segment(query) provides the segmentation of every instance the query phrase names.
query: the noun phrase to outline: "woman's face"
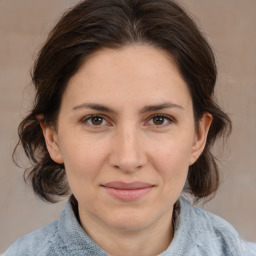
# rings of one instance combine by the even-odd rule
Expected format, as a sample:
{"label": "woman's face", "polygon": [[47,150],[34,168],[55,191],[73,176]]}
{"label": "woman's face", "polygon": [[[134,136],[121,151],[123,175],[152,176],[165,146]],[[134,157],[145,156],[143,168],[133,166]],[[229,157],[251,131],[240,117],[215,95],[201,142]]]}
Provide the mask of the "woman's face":
{"label": "woman's face", "polygon": [[140,230],[172,219],[172,209],[182,190],[186,179],[189,165],[193,164],[203,150],[211,118],[210,114],[205,114],[200,123],[198,132],[195,132],[195,125],[193,115],[192,100],[186,85],[171,57],[165,51],[148,46],[128,46],[118,50],[110,49],[103,49],[90,56],[75,75],[70,80],[63,96],[56,129],[49,126],[43,128],[49,152],[53,160],[59,163],[64,163],[70,188],[78,201],[80,218],[100,225],[120,230]]}

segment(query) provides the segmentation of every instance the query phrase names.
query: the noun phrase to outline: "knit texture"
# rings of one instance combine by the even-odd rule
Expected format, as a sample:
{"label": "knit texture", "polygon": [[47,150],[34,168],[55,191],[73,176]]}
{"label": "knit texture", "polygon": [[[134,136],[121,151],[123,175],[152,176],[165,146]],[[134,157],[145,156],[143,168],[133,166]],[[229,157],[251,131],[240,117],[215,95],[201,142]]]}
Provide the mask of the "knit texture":
{"label": "knit texture", "polygon": [[[179,202],[180,211],[176,219],[174,238],[167,250],[158,255],[159,256],[226,256],[256,256],[256,243],[247,243],[240,239],[235,229],[223,219],[213,214],[207,212],[199,208],[192,207],[189,202],[180,197]],[[74,213],[70,202],[68,202],[63,210],[59,219],[19,239],[1,256],[87,256],[105,256],[109,255],[90,239],[77,220]]]}

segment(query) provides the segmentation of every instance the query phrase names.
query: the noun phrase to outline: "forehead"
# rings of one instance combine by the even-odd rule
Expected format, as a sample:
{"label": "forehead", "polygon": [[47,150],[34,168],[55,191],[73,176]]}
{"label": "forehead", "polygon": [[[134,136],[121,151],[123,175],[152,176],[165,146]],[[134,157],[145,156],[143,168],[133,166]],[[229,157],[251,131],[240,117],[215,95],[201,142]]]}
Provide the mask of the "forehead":
{"label": "forehead", "polygon": [[84,62],[76,74],[69,80],[67,88],[63,96],[63,100],[68,97],[70,102],[75,101],[77,103],[90,100],[93,101],[108,102],[112,104],[122,99],[122,103],[128,103],[133,104],[136,99],[143,104],[160,103],[168,100],[178,104],[180,100],[185,104],[189,103],[191,99],[185,82],[180,74],[178,69],[173,59],[166,51],[149,46],[129,46],[118,49],[113,49],[105,48],[98,51],[89,56]]}

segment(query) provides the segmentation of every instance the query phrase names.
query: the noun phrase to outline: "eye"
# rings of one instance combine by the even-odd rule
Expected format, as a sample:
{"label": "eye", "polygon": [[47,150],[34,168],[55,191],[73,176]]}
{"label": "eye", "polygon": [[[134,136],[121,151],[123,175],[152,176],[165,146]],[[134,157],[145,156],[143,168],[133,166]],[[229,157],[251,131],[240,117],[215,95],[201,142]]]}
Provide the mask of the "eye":
{"label": "eye", "polygon": [[157,115],[153,115],[155,116],[151,117],[148,123],[151,125],[158,126],[163,126],[168,124],[174,122],[173,118],[170,118],[172,117],[165,115],[159,114]]}
{"label": "eye", "polygon": [[81,122],[89,125],[90,126],[103,126],[108,125],[108,124],[104,117],[99,115],[89,115],[91,116],[84,117],[81,121]]}

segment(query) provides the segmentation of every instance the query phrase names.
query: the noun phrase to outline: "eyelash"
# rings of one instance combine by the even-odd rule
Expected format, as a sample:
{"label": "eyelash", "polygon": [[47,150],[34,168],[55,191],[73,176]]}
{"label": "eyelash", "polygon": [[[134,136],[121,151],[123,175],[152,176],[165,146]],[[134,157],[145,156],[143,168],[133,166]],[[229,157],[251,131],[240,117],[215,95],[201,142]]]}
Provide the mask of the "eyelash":
{"label": "eyelash", "polygon": [[[163,118],[165,122],[166,120],[167,122],[167,124],[173,123],[175,123],[175,119],[174,118],[167,115],[161,114],[156,114],[152,116],[151,115],[148,122],[151,120],[153,120],[153,118]],[[152,124],[152,126],[160,127],[164,127],[166,124],[158,125]]]}
{"label": "eyelash", "polygon": [[[171,123],[175,123],[177,121],[174,118],[168,115],[160,114],[155,114],[151,116],[147,119],[149,120],[145,123],[147,123],[154,118],[164,118],[164,121],[167,121],[167,124],[159,124],[161,125],[150,124],[150,126],[154,126],[158,128],[164,127],[165,126]],[[107,119],[104,115],[98,114],[93,114],[95,115],[90,115],[85,117],[81,119],[81,123],[85,124],[94,128],[102,128],[102,126],[106,126],[101,124],[99,125],[90,124],[87,122],[91,120],[94,118],[100,118],[104,121],[108,123]],[[112,126],[108,124],[107,124],[107,126]]]}
{"label": "eyelash", "polygon": [[92,126],[94,128],[100,128],[103,126],[101,125],[96,125],[90,124],[87,122],[91,120],[91,122],[93,118],[100,118],[104,121],[108,123],[106,120],[106,117],[104,115],[100,115],[94,114],[96,115],[91,115],[84,117],[81,119],[81,123],[86,124],[84,125]]}

